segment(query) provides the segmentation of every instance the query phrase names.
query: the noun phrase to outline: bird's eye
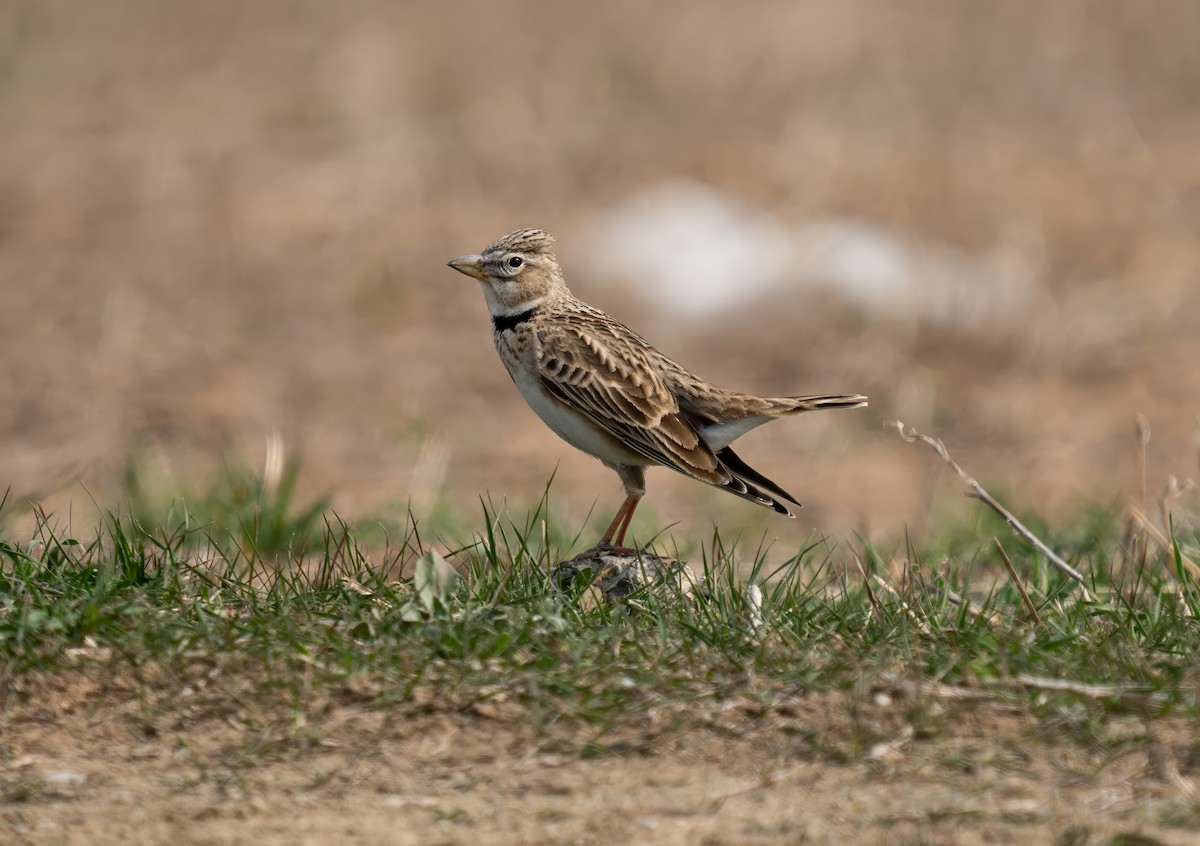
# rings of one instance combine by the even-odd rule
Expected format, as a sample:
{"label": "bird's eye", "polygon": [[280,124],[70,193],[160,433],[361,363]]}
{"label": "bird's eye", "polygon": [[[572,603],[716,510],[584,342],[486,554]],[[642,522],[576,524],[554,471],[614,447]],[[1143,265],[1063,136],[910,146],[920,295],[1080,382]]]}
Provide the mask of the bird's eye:
{"label": "bird's eye", "polygon": [[511,268],[515,269],[520,267],[523,263],[523,259],[518,256],[511,256],[507,261],[507,265]]}

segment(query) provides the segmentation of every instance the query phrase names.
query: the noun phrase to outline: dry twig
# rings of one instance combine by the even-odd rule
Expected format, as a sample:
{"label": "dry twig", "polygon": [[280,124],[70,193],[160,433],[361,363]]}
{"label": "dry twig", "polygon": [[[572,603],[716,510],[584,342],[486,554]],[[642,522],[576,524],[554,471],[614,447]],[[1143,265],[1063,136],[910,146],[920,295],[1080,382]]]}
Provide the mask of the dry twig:
{"label": "dry twig", "polygon": [[992,700],[997,690],[1028,689],[1070,693],[1094,699],[1111,699],[1136,708],[1153,711],[1165,707],[1170,701],[1168,697],[1143,687],[1127,687],[1084,683],[1068,680],[1019,675],[1014,678],[987,680],[982,688],[970,688],[933,682],[921,683],[916,690],[924,695],[943,700],[976,701]]}
{"label": "dry twig", "polygon": [[911,428],[906,429],[902,421],[889,421],[886,425],[895,429],[901,438],[910,443],[923,442],[932,448],[957,474],[969,488],[968,496],[982,502],[998,514],[1014,532],[1023,538],[1046,557],[1053,566],[1078,583],[1086,599],[1091,599],[1091,595],[1083,584],[1083,576],[1026,527],[1009,511],[993,497],[951,457],[943,441],[922,434]]}
{"label": "dry twig", "polygon": [[1163,526],[1168,528],[1171,526],[1173,505],[1184,495],[1197,487],[1196,481],[1186,478],[1182,485],[1175,476],[1171,475],[1167,480],[1159,500],[1160,520]]}
{"label": "dry twig", "polygon": [[993,542],[1009,574],[1034,622],[1040,626],[1042,622],[1039,613],[1030,598],[1009,557],[998,539],[993,536]]}
{"label": "dry twig", "polygon": [[885,580],[877,574],[873,574],[872,577],[878,584],[892,595],[899,603],[901,608],[920,630],[923,634],[930,635],[929,629],[924,622],[892,586]]}
{"label": "dry twig", "polygon": [[1146,451],[1150,438],[1150,433],[1148,420],[1143,414],[1138,413],[1136,418],[1137,460],[1138,507],[1145,513],[1147,500],[1146,461]]}
{"label": "dry twig", "polygon": [[[1150,438],[1150,432],[1148,420],[1143,414],[1137,413],[1135,420],[1135,457],[1136,471],[1134,501],[1134,509],[1139,508],[1145,513],[1147,498],[1146,463],[1147,448]],[[1138,568],[1144,570],[1148,552],[1148,543],[1144,530],[1131,518],[1127,524],[1120,548]]]}
{"label": "dry twig", "polygon": [[[952,589],[946,584],[942,584],[941,589],[946,599],[955,607],[962,608],[975,619],[980,619],[992,625],[999,623],[1000,615],[996,610],[986,611],[968,597],[964,597]],[[927,591],[932,590],[926,586]]]}
{"label": "dry twig", "polygon": [[878,622],[883,623],[882,613],[879,606],[878,601],[872,589],[867,575],[860,559],[856,553],[852,553],[854,559],[862,577],[868,599],[876,618]]}
{"label": "dry twig", "polygon": [[[1175,551],[1175,544],[1169,539],[1136,507],[1131,507],[1130,512],[1131,520],[1141,528],[1149,538],[1153,540],[1168,554],[1174,555]],[[1179,551],[1179,557],[1184,566],[1194,576],[1200,576],[1200,567],[1187,556]]]}
{"label": "dry twig", "polygon": [[1090,698],[1103,699],[1114,698],[1133,704],[1154,707],[1162,707],[1170,702],[1164,694],[1156,693],[1145,687],[1127,687],[1074,682],[1069,680],[1035,677],[1021,674],[1009,681],[998,681],[994,684],[1014,684],[1036,689],[1072,693]]}

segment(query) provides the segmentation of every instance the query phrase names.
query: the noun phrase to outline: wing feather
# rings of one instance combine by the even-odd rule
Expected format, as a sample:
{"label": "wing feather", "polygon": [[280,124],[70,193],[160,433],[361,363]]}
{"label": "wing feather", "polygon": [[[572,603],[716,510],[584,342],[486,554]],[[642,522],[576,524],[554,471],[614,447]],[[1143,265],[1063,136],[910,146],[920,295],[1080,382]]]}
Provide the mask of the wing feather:
{"label": "wing feather", "polygon": [[536,353],[540,379],[549,393],[645,458],[711,484],[725,486],[734,478],[681,412],[675,396],[647,358],[647,349],[636,336],[624,337],[616,331],[597,331],[586,322],[538,326]]}
{"label": "wing feather", "polygon": [[548,393],[644,458],[720,488],[786,516],[794,516],[780,498],[799,505],[789,494],[749,467],[727,448],[716,454],[700,434],[662,374],[672,367],[679,369],[636,334],[602,314],[586,307],[573,315],[576,320],[540,324],[534,331],[535,353],[542,385]]}

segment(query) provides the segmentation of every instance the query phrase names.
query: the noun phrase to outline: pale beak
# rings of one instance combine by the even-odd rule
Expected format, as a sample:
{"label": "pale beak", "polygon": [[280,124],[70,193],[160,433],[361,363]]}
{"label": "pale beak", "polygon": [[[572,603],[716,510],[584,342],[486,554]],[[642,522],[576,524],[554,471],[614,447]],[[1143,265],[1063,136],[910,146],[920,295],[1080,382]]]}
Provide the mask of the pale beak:
{"label": "pale beak", "polygon": [[448,262],[448,266],[466,275],[481,281],[485,279],[486,275],[483,269],[483,257],[480,255],[463,255]]}

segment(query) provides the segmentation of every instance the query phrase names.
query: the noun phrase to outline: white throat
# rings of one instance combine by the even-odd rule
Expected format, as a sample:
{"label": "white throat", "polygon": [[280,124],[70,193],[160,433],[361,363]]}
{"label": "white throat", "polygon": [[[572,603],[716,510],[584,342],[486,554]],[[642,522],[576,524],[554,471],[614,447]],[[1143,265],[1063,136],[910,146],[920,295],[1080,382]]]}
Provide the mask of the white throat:
{"label": "white throat", "polygon": [[507,317],[525,312],[540,306],[546,302],[548,298],[546,295],[517,302],[505,302],[498,294],[493,284],[481,284],[489,312],[491,317]]}

